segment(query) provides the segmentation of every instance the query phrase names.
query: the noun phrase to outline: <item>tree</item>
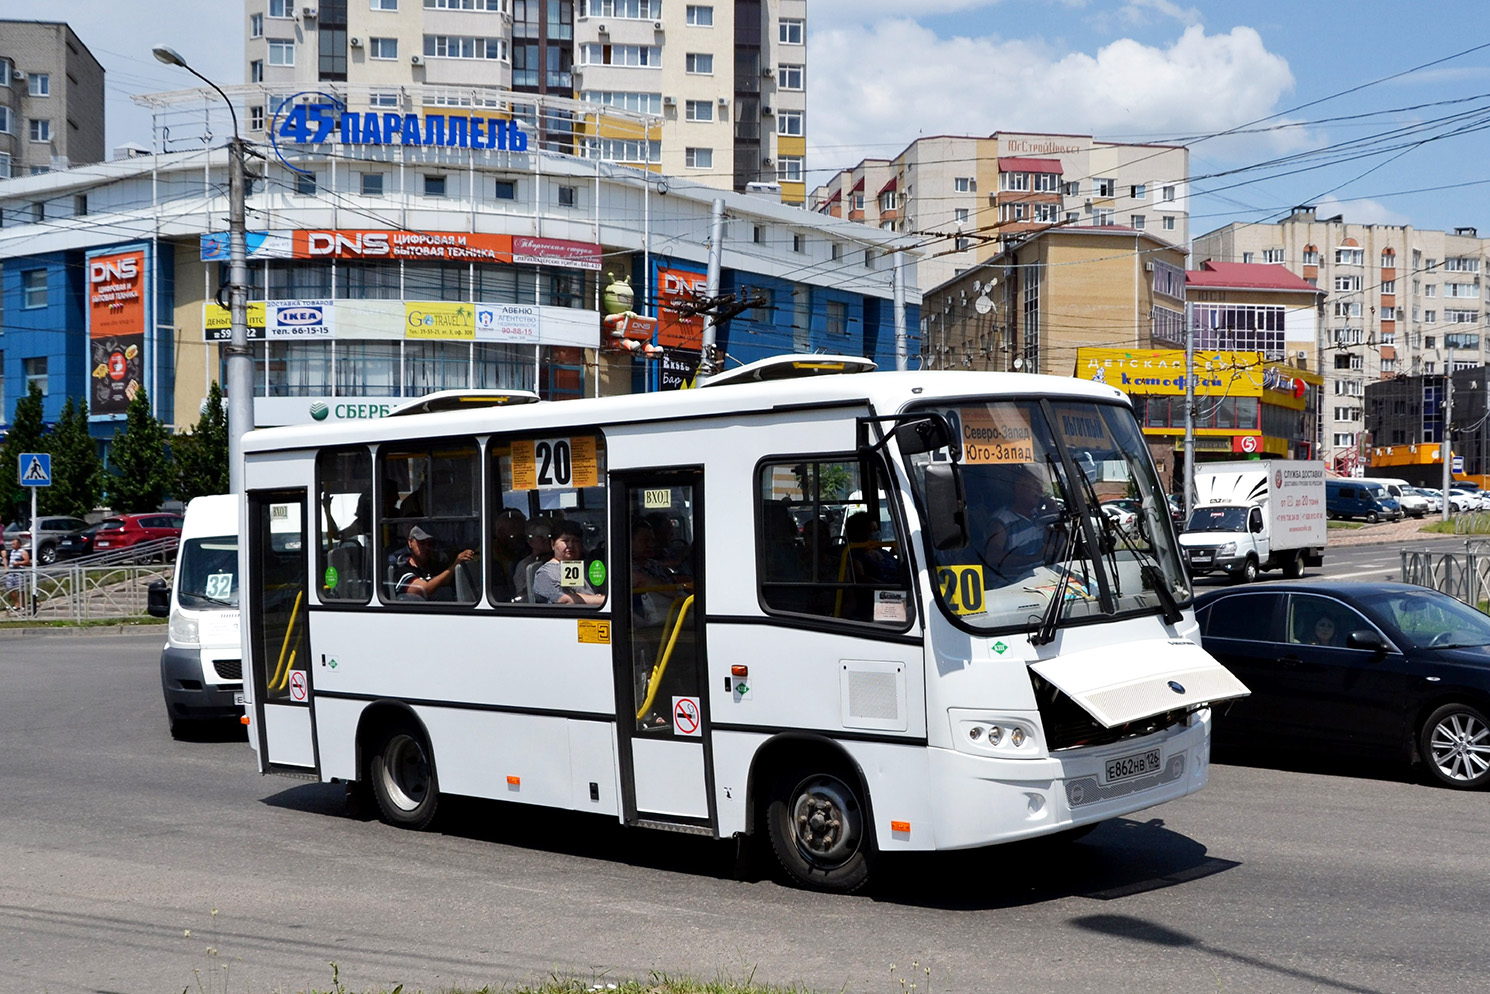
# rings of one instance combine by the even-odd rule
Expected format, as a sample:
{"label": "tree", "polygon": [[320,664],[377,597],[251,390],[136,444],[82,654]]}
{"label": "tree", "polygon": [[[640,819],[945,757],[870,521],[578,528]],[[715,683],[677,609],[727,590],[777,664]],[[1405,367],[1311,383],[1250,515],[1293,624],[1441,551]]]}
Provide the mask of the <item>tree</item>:
{"label": "tree", "polygon": [[53,484],[40,493],[40,510],[44,513],[82,517],[98,505],[101,495],[103,472],[95,441],[89,434],[86,400],[76,405],[69,397],[49,439],[52,455]]}
{"label": "tree", "polygon": [[171,441],[176,469],[175,496],[184,502],[205,494],[229,493],[228,428],[219,385],[215,380],[210,387],[205,409],[191,432],[177,436]]}
{"label": "tree", "polygon": [[172,475],[167,430],[151,413],[145,389],[141,388],[129,404],[124,429],[115,436],[112,461],[116,470],[109,480],[110,502],[113,510],[123,512],[142,512],[156,510],[164,500],[172,481]]}
{"label": "tree", "polygon": [[8,520],[23,520],[30,517],[28,488],[21,487],[18,480],[18,461],[20,453],[45,451],[43,415],[43,397],[38,385],[34,381],[29,384],[28,394],[17,401],[14,418],[8,431],[4,445],[0,447],[0,516]]}

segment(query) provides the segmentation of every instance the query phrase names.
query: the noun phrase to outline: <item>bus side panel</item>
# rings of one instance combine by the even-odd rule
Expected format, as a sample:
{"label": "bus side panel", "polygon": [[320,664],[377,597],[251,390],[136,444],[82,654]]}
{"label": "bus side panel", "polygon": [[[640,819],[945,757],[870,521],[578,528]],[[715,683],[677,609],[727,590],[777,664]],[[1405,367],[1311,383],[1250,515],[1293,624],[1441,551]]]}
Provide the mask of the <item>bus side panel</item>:
{"label": "bus side panel", "polygon": [[[848,740],[840,743],[858,766],[867,786],[877,845],[883,851],[924,851],[939,848],[932,787],[928,773],[929,750],[925,746]],[[909,827],[905,830],[897,830],[893,823]]]}
{"label": "bus side panel", "polygon": [[[712,733],[712,751],[715,777],[714,785],[719,837],[726,838],[746,831],[748,826],[748,789],[752,762],[760,747],[770,736],[765,732],[742,732],[721,730]],[[763,799],[766,795],[758,792],[770,790],[769,784],[756,785],[757,795]],[[757,830],[763,830],[763,826],[757,825]]]}
{"label": "bus side panel", "polygon": [[567,808],[573,806],[569,721],[561,717],[486,712],[444,707],[416,706],[415,711],[429,732],[441,792]]}
{"label": "bus side panel", "polygon": [[616,735],[614,722],[584,721],[571,719],[567,721],[568,731],[572,794],[568,807],[574,810],[601,813],[619,817],[621,811],[618,793],[618,781],[615,755]]}
{"label": "bus side panel", "polygon": [[312,696],[316,717],[317,746],[321,763],[321,777],[326,781],[337,779],[348,781],[360,779],[356,764],[356,734],[359,720],[367,702]]}
{"label": "bus side panel", "polygon": [[311,712],[309,708],[274,706],[263,709],[267,736],[272,745],[270,753],[274,763],[300,767],[315,768],[315,756],[310,725]]}

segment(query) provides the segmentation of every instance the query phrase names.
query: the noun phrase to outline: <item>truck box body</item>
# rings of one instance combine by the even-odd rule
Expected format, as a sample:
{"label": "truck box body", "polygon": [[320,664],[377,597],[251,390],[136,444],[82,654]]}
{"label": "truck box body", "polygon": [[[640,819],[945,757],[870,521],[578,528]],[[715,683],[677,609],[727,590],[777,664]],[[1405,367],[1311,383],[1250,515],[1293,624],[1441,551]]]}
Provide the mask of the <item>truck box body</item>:
{"label": "truck box body", "polygon": [[1202,574],[1219,570],[1248,580],[1259,571],[1280,568],[1293,577],[1302,573],[1303,565],[1321,566],[1327,533],[1324,463],[1317,461],[1277,460],[1207,463],[1196,468],[1196,506],[1181,541],[1193,574]]}

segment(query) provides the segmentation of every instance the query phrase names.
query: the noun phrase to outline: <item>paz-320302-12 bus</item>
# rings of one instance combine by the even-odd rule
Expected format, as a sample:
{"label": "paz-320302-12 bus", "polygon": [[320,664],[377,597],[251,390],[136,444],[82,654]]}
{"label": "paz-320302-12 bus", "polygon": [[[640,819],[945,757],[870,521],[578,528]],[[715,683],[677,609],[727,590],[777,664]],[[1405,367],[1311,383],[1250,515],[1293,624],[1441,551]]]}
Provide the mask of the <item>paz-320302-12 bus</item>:
{"label": "paz-320302-12 bus", "polygon": [[[442,792],[611,815],[627,824],[724,837],[766,836],[787,873],[804,886],[845,892],[863,885],[883,852],[974,847],[1079,829],[1197,791],[1208,779],[1211,704],[1247,690],[1197,646],[1189,587],[1162,491],[1126,398],[1103,384],[1018,374],[877,372],[863,359],[791,356],[736,370],[697,390],[545,403],[530,394],[433,396],[381,421],[254,431],[245,441],[246,654],[250,736],[261,770],[350,783],[369,791],[386,821],[418,829],[431,823]],[[1138,522],[1119,529],[1099,504],[1118,494],[1142,505]]]}

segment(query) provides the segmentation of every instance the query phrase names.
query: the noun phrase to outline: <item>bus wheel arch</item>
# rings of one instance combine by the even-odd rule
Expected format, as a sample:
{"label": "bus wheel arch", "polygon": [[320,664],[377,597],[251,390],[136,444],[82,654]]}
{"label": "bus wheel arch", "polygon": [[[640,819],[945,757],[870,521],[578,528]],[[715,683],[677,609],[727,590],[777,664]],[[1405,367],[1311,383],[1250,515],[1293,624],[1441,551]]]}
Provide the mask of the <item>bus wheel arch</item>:
{"label": "bus wheel arch", "polygon": [[835,742],[816,736],[783,734],[760,748],[753,762],[749,794],[752,831],[766,835],[780,865],[797,884],[816,890],[849,893],[865,885],[878,859],[870,797],[859,764]]}
{"label": "bus wheel arch", "polygon": [[439,799],[438,779],[434,754],[428,731],[413,710],[405,704],[387,701],[374,703],[362,713],[358,730],[358,769],[382,819],[390,825],[418,830],[427,829],[434,819]]}

